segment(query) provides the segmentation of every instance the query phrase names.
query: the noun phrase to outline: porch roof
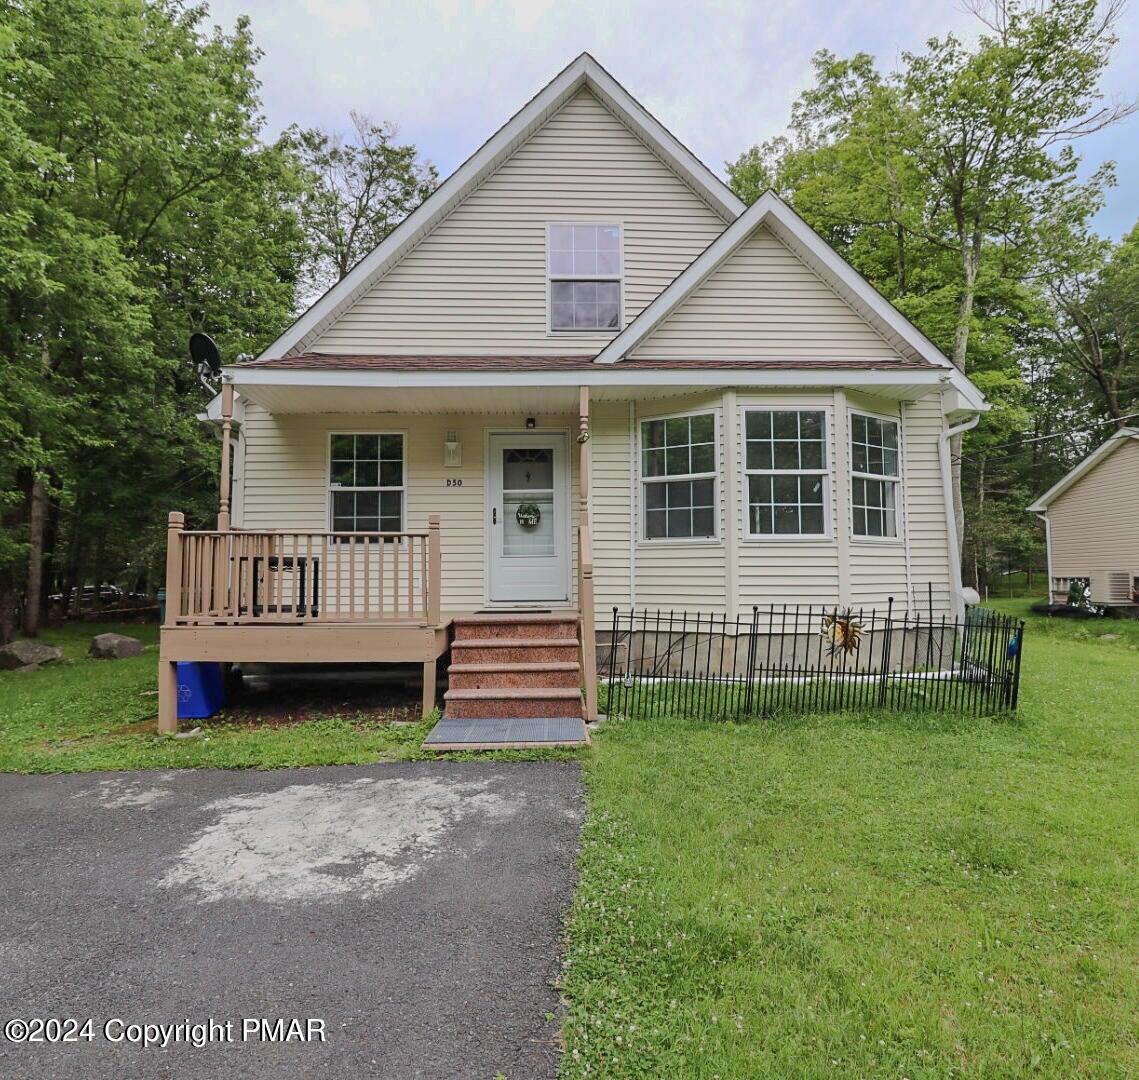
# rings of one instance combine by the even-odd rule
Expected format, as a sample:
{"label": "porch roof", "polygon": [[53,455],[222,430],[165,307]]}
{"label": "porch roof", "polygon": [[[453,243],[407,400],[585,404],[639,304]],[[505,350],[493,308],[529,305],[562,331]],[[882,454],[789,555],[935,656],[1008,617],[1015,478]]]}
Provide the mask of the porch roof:
{"label": "porch roof", "polygon": [[765,389],[856,389],[898,400],[915,400],[949,383],[947,372],[926,362],[804,361],[625,360],[619,365],[600,365],[587,355],[511,356],[341,355],[308,353],[293,357],[268,359],[227,367],[224,374],[243,397],[275,413],[406,413],[520,412],[544,414],[577,414],[579,387],[589,386],[596,400],[622,400],[668,396],[733,387]]}

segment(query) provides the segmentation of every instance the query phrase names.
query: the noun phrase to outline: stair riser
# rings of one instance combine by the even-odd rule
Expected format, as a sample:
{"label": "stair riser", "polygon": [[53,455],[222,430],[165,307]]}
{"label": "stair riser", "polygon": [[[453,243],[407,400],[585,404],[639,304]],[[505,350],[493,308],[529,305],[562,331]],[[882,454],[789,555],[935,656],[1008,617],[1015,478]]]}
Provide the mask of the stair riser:
{"label": "stair riser", "polygon": [[581,686],[580,673],[576,671],[539,671],[535,672],[521,671],[460,672],[452,670],[449,674],[449,689],[545,688],[573,688]]}
{"label": "stair riser", "polygon": [[445,715],[451,718],[464,719],[488,719],[544,717],[580,717],[582,713],[581,699],[523,699],[458,700],[446,702]]}
{"label": "stair riser", "polygon": [[481,663],[492,663],[496,664],[511,663],[575,662],[578,658],[578,650],[576,642],[571,641],[564,645],[530,647],[519,645],[511,645],[507,640],[500,645],[464,646],[459,642],[452,643],[452,662],[466,664]]}
{"label": "stair riser", "polygon": [[577,621],[551,621],[549,622],[521,622],[517,623],[503,622],[479,623],[456,622],[454,628],[454,640],[459,641],[473,639],[504,639],[511,640],[541,638],[562,638],[577,640]]}

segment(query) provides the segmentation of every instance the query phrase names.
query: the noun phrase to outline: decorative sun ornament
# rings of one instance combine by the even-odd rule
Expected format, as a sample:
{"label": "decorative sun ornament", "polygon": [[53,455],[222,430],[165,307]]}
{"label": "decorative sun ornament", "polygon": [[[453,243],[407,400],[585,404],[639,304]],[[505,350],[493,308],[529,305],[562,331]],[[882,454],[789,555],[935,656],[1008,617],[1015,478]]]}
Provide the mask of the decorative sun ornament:
{"label": "decorative sun ornament", "polygon": [[841,652],[850,655],[858,650],[863,634],[863,626],[861,620],[853,616],[849,610],[842,614],[834,613],[823,617],[820,634],[829,645],[829,652],[832,657]]}

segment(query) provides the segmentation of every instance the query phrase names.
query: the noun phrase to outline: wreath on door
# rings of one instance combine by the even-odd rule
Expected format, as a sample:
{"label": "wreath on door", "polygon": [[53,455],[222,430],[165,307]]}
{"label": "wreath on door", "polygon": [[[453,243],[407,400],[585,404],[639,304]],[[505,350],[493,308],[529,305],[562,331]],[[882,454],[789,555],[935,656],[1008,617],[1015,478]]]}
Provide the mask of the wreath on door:
{"label": "wreath on door", "polygon": [[520,504],[516,511],[516,520],[519,526],[528,530],[534,529],[539,525],[541,518],[541,510],[536,502],[528,501]]}

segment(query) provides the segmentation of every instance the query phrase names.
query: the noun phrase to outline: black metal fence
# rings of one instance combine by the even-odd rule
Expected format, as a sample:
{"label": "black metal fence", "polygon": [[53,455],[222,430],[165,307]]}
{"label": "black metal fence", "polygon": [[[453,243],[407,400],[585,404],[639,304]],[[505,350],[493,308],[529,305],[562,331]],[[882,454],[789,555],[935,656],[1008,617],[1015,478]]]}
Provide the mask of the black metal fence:
{"label": "black metal fence", "polygon": [[1016,710],[1025,623],[981,608],[968,608],[962,621],[928,611],[896,613],[892,599],[885,611],[797,605],[771,605],[737,617],[667,610],[614,610],[608,640],[599,634],[603,710],[612,715],[645,717],[679,715],[724,719],[845,710],[947,711],[981,716]]}

